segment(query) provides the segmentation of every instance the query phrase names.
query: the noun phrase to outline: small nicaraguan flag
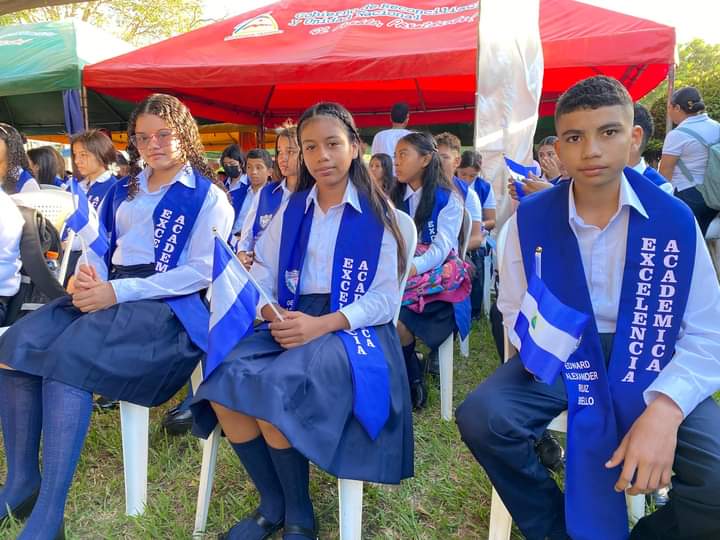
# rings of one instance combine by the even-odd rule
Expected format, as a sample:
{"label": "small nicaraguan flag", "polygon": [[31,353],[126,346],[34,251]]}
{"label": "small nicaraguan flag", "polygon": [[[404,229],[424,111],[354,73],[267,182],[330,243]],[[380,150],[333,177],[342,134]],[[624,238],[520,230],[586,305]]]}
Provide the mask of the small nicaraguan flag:
{"label": "small nicaraguan flag", "polygon": [[563,365],[578,346],[583,332],[590,319],[588,315],[565,305],[556,298],[539,277],[533,273],[529,280],[527,292],[523,300],[513,331],[516,337],[515,344],[519,343],[519,353],[525,368],[544,383],[551,384],[562,370]]}
{"label": "small nicaraguan flag", "polygon": [[253,284],[246,269],[216,235],[214,241],[213,278],[211,292],[208,351],[204,374],[206,379],[228,354],[243,338],[252,333],[259,296],[259,292]]}
{"label": "small nicaraguan flag", "polygon": [[504,158],[507,166],[513,177],[518,199],[522,199],[526,195],[523,189],[522,179],[528,179],[530,173],[537,175],[540,173],[535,166],[525,166],[518,163],[505,156]]}
{"label": "small nicaraguan flag", "polygon": [[84,242],[98,257],[103,258],[109,248],[109,240],[106,232],[100,223],[96,211],[89,203],[86,195],[79,185],[77,179],[73,178],[70,185],[71,192],[73,197],[75,210],[66,220],[66,226],[77,234]]}

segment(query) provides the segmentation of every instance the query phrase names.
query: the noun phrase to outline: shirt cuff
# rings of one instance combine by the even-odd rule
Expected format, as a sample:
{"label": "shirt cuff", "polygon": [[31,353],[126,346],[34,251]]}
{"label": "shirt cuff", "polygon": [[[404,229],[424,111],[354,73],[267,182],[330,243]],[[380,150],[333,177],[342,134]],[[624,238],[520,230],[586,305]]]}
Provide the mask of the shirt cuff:
{"label": "shirt cuff", "polygon": [[356,302],[354,302],[338,310],[347,319],[350,327],[349,330],[353,331],[367,326],[366,321],[366,315],[363,309],[363,307]]}
{"label": "shirt cuff", "polygon": [[412,258],[412,263],[416,269],[416,274],[420,275],[432,269],[431,267],[427,267],[428,265],[427,260],[422,256]]}
{"label": "shirt cuff", "polygon": [[139,282],[142,278],[123,278],[121,279],[111,280],[110,283],[113,288],[116,298],[116,302],[119,303],[141,300]]}
{"label": "shirt cuff", "polygon": [[662,380],[658,378],[643,392],[643,397],[646,405],[650,405],[661,393],[669,398],[681,409],[684,420],[695,408],[699,402],[696,397],[697,395],[697,389],[678,378],[673,378],[672,382]]}

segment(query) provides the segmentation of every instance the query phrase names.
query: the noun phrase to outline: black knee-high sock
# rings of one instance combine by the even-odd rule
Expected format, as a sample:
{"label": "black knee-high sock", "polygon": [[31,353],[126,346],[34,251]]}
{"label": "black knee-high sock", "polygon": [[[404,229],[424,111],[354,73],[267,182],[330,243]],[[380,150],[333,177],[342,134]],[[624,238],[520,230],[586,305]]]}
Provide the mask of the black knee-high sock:
{"label": "black knee-high sock", "polygon": [[[309,465],[308,460],[294,448],[278,449],[269,446],[269,451],[284,493],[285,503],[285,524],[300,526],[310,530],[314,530],[315,522],[314,512],[309,492]],[[287,535],[287,540],[295,540],[295,535]]]}
{"label": "black knee-high sock", "polygon": [[282,488],[278,478],[264,438],[260,434],[256,439],[243,443],[231,443],[231,444],[257,489],[260,496],[260,505],[258,509],[262,516],[274,523],[280,522],[284,516],[284,498]]}
{"label": "black knee-high sock", "polygon": [[411,384],[418,382],[422,380],[422,371],[415,350],[415,340],[410,344],[402,347],[402,349],[405,361],[408,381]]}

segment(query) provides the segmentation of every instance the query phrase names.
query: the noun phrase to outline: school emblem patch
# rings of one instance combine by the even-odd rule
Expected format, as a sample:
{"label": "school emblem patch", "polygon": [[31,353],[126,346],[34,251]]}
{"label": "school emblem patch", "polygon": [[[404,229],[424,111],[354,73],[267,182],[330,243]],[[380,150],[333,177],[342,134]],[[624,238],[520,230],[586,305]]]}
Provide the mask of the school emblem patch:
{"label": "school emblem patch", "polygon": [[243,21],[235,26],[231,35],[224,38],[225,41],[254,37],[259,37],[283,33],[278,24],[270,12]]}
{"label": "school emblem patch", "polygon": [[265,229],[272,219],[273,215],[274,214],[264,214],[266,215],[261,215],[259,221],[261,229]]}
{"label": "school emblem patch", "polygon": [[299,280],[299,270],[289,270],[285,272],[285,282],[288,289],[293,295],[297,293],[296,292]]}

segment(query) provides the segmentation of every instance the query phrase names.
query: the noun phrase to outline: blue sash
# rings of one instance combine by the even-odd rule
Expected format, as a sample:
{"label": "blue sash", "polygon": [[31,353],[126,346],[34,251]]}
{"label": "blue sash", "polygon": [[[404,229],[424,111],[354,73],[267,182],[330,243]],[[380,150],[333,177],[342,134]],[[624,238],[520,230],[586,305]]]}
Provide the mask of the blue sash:
{"label": "blue sash", "polygon": [[[625,539],[629,535],[624,495],[613,490],[621,468],[608,470],[604,466],[634,421],[646,409],[642,393],[672,358],[689,291],[695,255],[695,222],[692,213],[682,202],[665,195],[635,171],[626,170],[625,175],[651,218],[647,219],[634,209],[630,209],[625,266],[616,329],[610,362],[606,368],[596,323],[589,324],[576,351],[564,365],[563,374],[568,400],[568,453],[566,469],[565,514],[568,534],[575,540]],[[517,219],[525,272],[528,276],[533,271],[536,246],[542,246],[542,278],[551,291],[566,305],[588,314],[593,312],[577,241],[568,223],[568,201],[570,182],[562,182],[554,189],[541,192],[523,202],[518,208]]]}
{"label": "blue sash", "polygon": [[481,201],[483,208],[485,205],[491,189],[491,184],[482,178],[478,176],[472,184],[473,190],[474,188],[479,197]]}
{"label": "blue sash", "polygon": [[252,229],[252,247],[258,239],[282,204],[283,195],[284,191],[280,182],[272,182],[263,187],[260,191],[257,208]]}
{"label": "blue sash", "polygon": [[53,180],[53,185],[60,188],[64,189],[67,187],[63,179],[56,175],[54,179]]}
{"label": "blue sash", "polygon": [[94,182],[87,192],[87,197],[90,204],[97,210],[105,196],[119,179],[112,175],[109,179],[103,182]]}
{"label": "blue sash", "polygon": [[[422,226],[419,232],[419,242],[426,244],[431,244],[437,233],[437,226],[439,213],[447,204],[449,200],[451,192],[445,188],[440,187],[436,190],[434,204],[431,216]],[[410,216],[409,203],[407,199],[403,201],[402,210]]]}
{"label": "blue sash", "polygon": [[[155,272],[165,272],[176,268],[181,254],[190,238],[195,223],[211,186],[210,180],[193,171],[196,184],[195,188],[191,188],[180,182],[174,182],[167,191],[153,211],[155,259]],[[203,351],[207,351],[209,320],[209,313],[198,291],[188,295],[171,297],[164,299],[184,327],[193,343]],[[115,217],[120,204],[127,199],[129,183],[124,180],[114,183],[101,210],[101,218],[106,228],[110,233],[110,246],[106,261],[109,269],[116,245],[117,233],[115,226]]]}
{"label": "blue sash", "polygon": [[17,181],[16,186],[17,192],[20,193],[27,182],[34,179],[33,175],[26,169],[22,169]]}
{"label": "blue sash", "polygon": [[665,185],[667,182],[666,180],[658,171],[651,167],[647,167],[643,173],[643,175],[651,181],[656,185],[661,186]]}
{"label": "blue sash", "polygon": [[230,191],[230,184],[229,180],[226,184],[226,188],[228,189],[234,211],[234,221],[236,220],[242,208],[244,202],[247,196],[249,188],[250,187],[249,182],[246,184],[241,183],[236,189]]}
{"label": "blue sash", "polygon": [[460,192],[462,196],[462,200],[466,202],[469,190],[469,185],[461,179],[456,176],[453,177],[453,182]]}
{"label": "blue sash", "polygon": [[[375,215],[367,198],[360,195],[361,213],[351,205],[346,203],[338,233],[333,261],[331,289],[331,310],[334,312],[351,303],[366,293],[376,274],[384,230],[383,224]],[[389,418],[390,406],[389,370],[374,327],[368,327],[350,331],[336,331],[342,341],[348,357],[353,385],[353,413],[372,440],[376,439]],[[291,310],[296,308],[299,295],[301,274],[314,214],[314,202],[306,209],[309,190],[292,194],[285,211],[282,230],[278,274],[278,301],[283,308]]]}

